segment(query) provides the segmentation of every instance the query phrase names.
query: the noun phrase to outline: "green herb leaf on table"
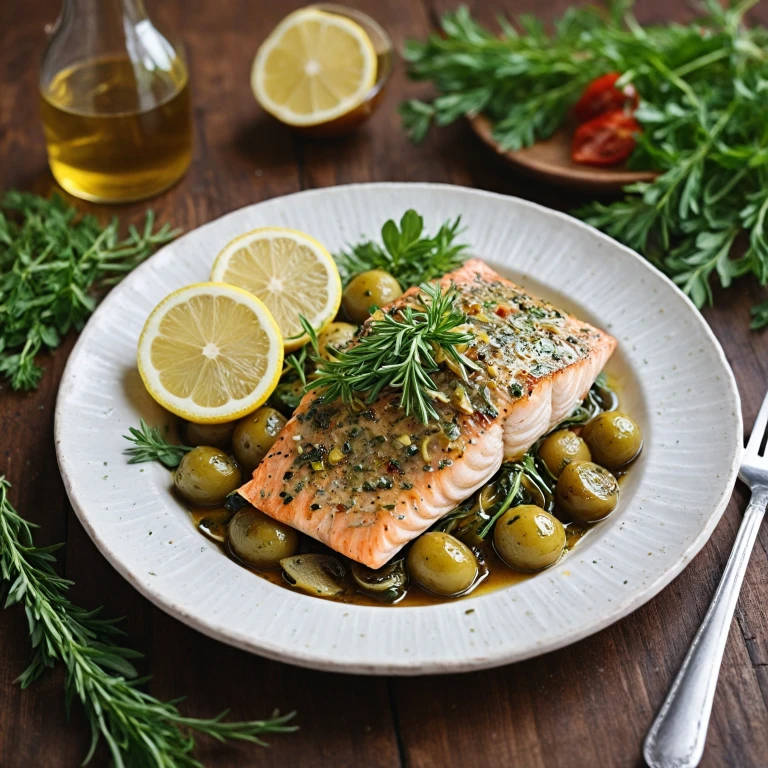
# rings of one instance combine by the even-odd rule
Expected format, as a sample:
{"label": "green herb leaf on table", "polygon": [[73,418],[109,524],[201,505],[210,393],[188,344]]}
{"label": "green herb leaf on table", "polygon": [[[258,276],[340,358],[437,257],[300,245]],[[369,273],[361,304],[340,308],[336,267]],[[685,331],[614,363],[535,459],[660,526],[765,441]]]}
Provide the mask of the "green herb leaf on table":
{"label": "green herb leaf on table", "polygon": [[140,689],[147,679],[139,679],[130,660],[142,657],[138,652],[115,644],[116,637],[123,634],[115,625],[117,621],[100,618],[100,609],[86,610],[75,605],[66,596],[72,582],[58,576],[53,567],[56,546],[40,548],[34,546],[32,534],[33,525],[19,515],[8,499],[9,482],[0,476],[0,592],[5,594],[4,609],[19,604],[25,609],[33,652],[30,663],[17,680],[25,689],[58,661],[66,668],[65,683],[67,707],[76,699],[83,706],[91,731],[91,746],[82,764],[90,763],[100,742],[104,740],[115,766],[203,766],[194,757],[195,733],[204,734],[221,742],[238,740],[264,745],[263,735],[293,731],[297,728],[288,724],[294,713],[280,715],[276,712],[264,721],[226,722],[227,711],[207,720],[183,716],[174,702],[163,702]]}
{"label": "green herb leaf on table", "polygon": [[458,292],[453,288],[443,294],[439,285],[423,283],[420,287],[422,305],[420,309],[409,306],[400,309],[394,314],[382,313],[380,318],[372,319],[357,344],[346,350],[335,352],[334,359],[318,361],[317,377],[307,385],[307,389],[321,388],[324,399],[330,402],[340,397],[345,404],[359,401],[358,395],[366,393],[366,403],[372,403],[385,386],[401,390],[400,405],[408,415],[414,415],[423,423],[440,419],[432,401],[439,395],[429,374],[437,372],[436,350],[440,350],[453,361],[464,375],[467,369],[476,370],[478,366],[455,348],[473,341],[473,334],[456,330],[467,318],[455,307]]}
{"label": "green herb leaf on table", "polygon": [[454,242],[460,233],[460,218],[445,222],[434,236],[424,234],[424,220],[416,211],[409,209],[402,217],[399,225],[393,220],[388,220],[382,228],[381,236],[383,247],[374,241],[363,241],[334,256],[344,285],[355,275],[368,270],[379,269],[387,271],[405,288],[427,282],[455,269],[463,262],[463,253],[468,246]]}
{"label": "green herb leaf on table", "polygon": [[[608,72],[622,72],[621,84],[633,83],[642,100],[635,116],[643,128],[629,162],[631,168],[659,171],[658,179],[625,187],[626,198],[610,204],[593,203],[576,214],[638,251],[664,270],[699,307],[713,301],[712,282],[727,288],[737,278],[751,273],[762,286],[768,283],[768,136],[764,110],[768,95],[768,29],[745,26],[744,15],[759,0],[743,0],[725,8],[714,0],[703,2],[703,14],[686,25],[676,24],[641,27],[631,12],[632,2],[610,1],[605,7],[585,6],[569,9],[555,24],[551,33],[531,17],[519,17],[514,25],[502,20],[502,35],[480,26],[465,7],[442,17],[442,34],[432,34],[425,42],[408,42],[405,53],[412,79],[432,81],[440,94],[430,103],[409,101],[401,107],[405,129],[416,141],[424,137],[432,124],[444,125],[466,115],[484,113],[494,122],[494,136],[503,148],[515,150],[551,136],[563,123],[588,82]],[[753,328],[768,325],[765,303],[754,310]]]}
{"label": "green herb leaf on table", "polygon": [[127,238],[119,239],[119,224],[116,218],[103,228],[94,216],[81,215],[57,196],[47,199],[29,193],[10,191],[0,200],[0,372],[15,389],[35,389],[43,372],[35,359],[40,351],[55,349],[69,329],[80,330],[97,305],[97,296],[115,284],[159,247],[177,236],[179,230],[172,230],[168,224],[156,230],[152,211],[148,211],[142,230],[130,226]]}
{"label": "green herb leaf on table", "polygon": [[140,428],[133,427],[129,428],[130,435],[123,435],[124,438],[135,444],[131,447],[126,449],[125,453],[131,457],[128,463],[132,464],[158,460],[167,467],[173,468],[179,465],[185,453],[191,451],[193,447],[169,443],[157,427],[149,427],[144,420],[140,419]]}

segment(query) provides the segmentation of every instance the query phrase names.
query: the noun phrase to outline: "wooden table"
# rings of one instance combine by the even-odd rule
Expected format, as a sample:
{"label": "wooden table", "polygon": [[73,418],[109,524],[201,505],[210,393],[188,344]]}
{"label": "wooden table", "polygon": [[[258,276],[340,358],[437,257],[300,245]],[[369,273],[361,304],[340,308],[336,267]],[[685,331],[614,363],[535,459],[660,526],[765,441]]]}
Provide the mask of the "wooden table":
{"label": "wooden table", "polygon": [[[38,393],[0,392],[0,468],[14,484],[13,498],[21,512],[42,526],[38,542],[68,541],[59,558],[76,601],[86,606],[105,604],[108,615],[125,615],[131,643],[147,655],[142,669],[153,676],[149,688],[157,697],[187,696],[186,711],[210,715],[228,706],[239,719],[265,715],[275,707],[298,710],[299,733],[272,739],[272,748],[203,746],[199,754],[209,766],[427,766],[618,767],[640,765],[642,741],[708,605],[734,539],[745,500],[741,487],[707,546],[673,584],[630,617],[573,646],[527,662],[475,674],[407,679],[345,676],[309,671],[258,658],[208,639],[162,613],[126,584],[95,549],[70,509],[56,466],[52,434],[56,391],[72,338],[44,362],[47,370]],[[284,14],[300,3],[274,0],[169,0],[151,3],[156,20],[183,36],[189,55],[195,108],[195,163],[179,185],[152,202],[160,217],[189,230],[240,206],[303,189],[355,182],[390,180],[449,182],[518,195],[567,211],[586,197],[541,185],[503,168],[461,125],[437,132],[418,148],[406,142],[395,110],[400,99],[429,93],[429,87],[408,83],[399,64],[381,110],[364,130],[344,140],[323,142],[298,139],[265,117],[251,97],[247,74],[257,45]],[[726,650],[703,766],[768,766],[768,529],[763,528],[742,593]],[[59,4],[51,0],[0,1],[0,189],[19,187],[45,193],[54,186],[47,169],[36,95],[36,76],[45,41],[44,25],[54,21]],[[24,693],[13,683],[28,657],[25,616],[17,608],[0,617],[0,765],[7,768],[76,766],[87,749],[87,727],[77,708],[69,725],[64,716],[61,668],[49,674]],[[761,292],[749,283],[717,296],[718,307],[705,313],[725,349],[742,393],[745,423],[750,428],[768,381],[768,333],[748,332],[748,308]],[[400,46],[407,37],[424,37],[442,11],[455,5],[455,0],[347,0],[378,18]],[[566,0],[476,0],[473,11],[489,22],[499,10],[536,12],[550,18],[570,5]],[[645,22],[686,17],[682,0],[638,0],[637,15]],[[139,218],[144,204],[116,210],[85,206],[100,213]],[[768,24],[768,3],[754,13]]]}

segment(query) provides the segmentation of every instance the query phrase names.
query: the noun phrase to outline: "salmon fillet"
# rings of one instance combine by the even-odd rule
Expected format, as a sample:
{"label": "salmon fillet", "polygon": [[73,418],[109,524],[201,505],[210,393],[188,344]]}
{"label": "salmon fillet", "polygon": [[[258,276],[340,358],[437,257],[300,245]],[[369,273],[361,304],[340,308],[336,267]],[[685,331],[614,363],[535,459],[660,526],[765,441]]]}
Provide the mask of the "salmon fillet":
{"label": "salmon fillet", "polygon": [[[322,542],[338,552],[372,568],[380,568],[405,545],[491,479],[503,461],[520,458],[536,440],[561,421],[581,402],[617,344],[611,336],[538,298],[498,274],[480,260],[474,258],[440,280],[445,287],[454,284],[460,293],[457,305],[467,316],[466,327],[476,340],[466,353],[482,369],[469,375],[469,383],[445,366],[432,376],[437,390],[449,395],[447,403],[435,402],[440,421],[424,425],[399,408],[400,391],[382,391],[376,401],[362,410],[337,402],[324,403],[320,392],[307,393],[268,454],[239,493],[263,512]],[[411,288],[383,312],[419,302],[419,288]]]}

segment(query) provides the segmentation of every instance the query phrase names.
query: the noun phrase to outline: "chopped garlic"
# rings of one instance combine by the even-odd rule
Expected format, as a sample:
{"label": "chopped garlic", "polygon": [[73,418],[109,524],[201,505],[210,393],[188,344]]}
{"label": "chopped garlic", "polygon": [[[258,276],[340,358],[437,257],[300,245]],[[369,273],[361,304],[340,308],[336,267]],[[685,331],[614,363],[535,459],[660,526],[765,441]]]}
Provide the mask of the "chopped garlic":
{"label": "chopped garlic", "polygon": [[456,407],[461,411],[467,414],[472,414],[474,410],[468,395],[463,386],[460,385],[455,388],[453,397]]}

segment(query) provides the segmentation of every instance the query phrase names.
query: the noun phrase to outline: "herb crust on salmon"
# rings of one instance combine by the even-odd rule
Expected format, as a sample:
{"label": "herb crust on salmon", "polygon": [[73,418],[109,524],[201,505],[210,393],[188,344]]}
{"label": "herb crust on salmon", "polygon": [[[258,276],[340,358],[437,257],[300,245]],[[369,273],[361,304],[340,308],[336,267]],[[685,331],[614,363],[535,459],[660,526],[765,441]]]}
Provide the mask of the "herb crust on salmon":
{"label": "herb crust on salmon", "polygon": [[[425,423],[400,407],[401,390],[386,387],[368,404],[363,396],[350,403],[324,400],[322,389],[309,391],[271,449],[239,493],[260,510],[318,540],[351,559],[376,569],[384,564],[406,544],[486,483],[506,460],[517,459],[581,402],[617,344],[610,335],[534,296],[498,274],[480,260],[474,258],[439,281],[444,291],[456,286],[456,306],[466,317],[459,329],[473,338],[461,352],[474,365],[466,371],[435,349],[438,369],[432,374],[435,416]],[[420,288],[412,288],[381,312],[395,317],[408,306],[423,309],[426,299]],[[375,314],[362,327],[358,339],[369,333],[382,316]]]}

